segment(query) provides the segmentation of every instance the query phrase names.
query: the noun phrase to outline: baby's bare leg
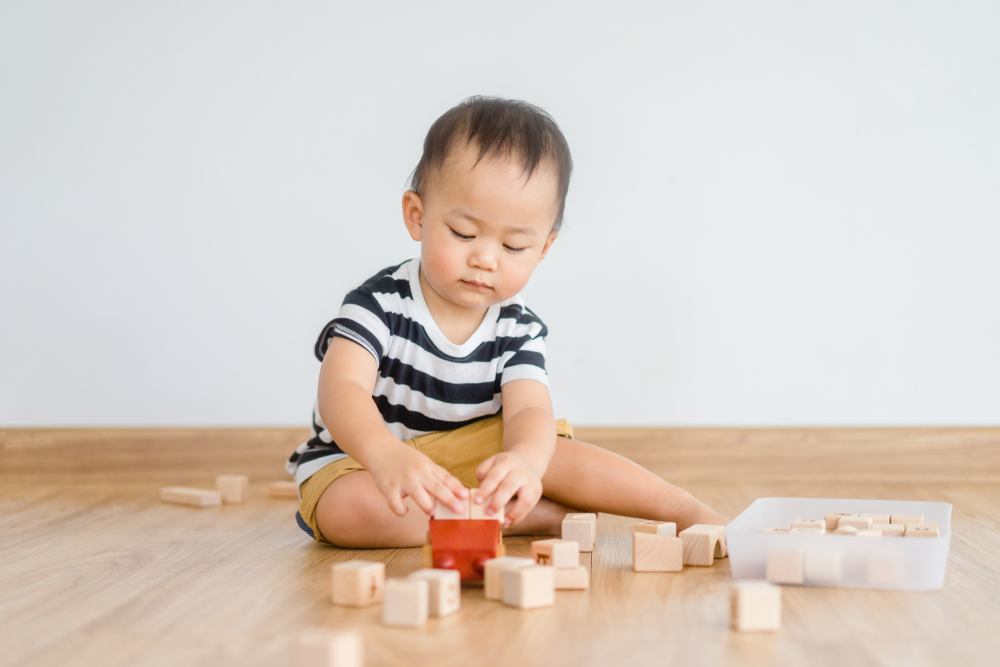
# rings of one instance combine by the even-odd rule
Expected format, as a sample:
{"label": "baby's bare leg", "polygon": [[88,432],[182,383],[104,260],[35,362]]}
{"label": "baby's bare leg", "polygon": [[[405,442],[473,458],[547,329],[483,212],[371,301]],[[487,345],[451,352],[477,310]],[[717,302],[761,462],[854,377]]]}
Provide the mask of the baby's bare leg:
{"label": "baby's bare leg", "polygon": [[[328,541],[342,548],[395,548],[420,546],[425,544],[429,518],[410,498],[403,498],[409,512],[401,518],[391,511],[385,498],[378,489],[370,473],[366,471],[357,471],[340,477],[325,490],[317,506],[317,522],[321,532]],[[503,531],[503,535],[558,535],[562,518],[569,509],[544,497],[533,510],[517,525]]]}
{"label": "baby's bare leg", "polygon": [[584,511],[600,511],[644,519],[676,522],[679,531],[695,524],[727,524],[728,520],[682,489],[671,484],[629,459],[599,447],[558,436],[555,453],[542,480],[544,495],[562,504],[580,508]]}

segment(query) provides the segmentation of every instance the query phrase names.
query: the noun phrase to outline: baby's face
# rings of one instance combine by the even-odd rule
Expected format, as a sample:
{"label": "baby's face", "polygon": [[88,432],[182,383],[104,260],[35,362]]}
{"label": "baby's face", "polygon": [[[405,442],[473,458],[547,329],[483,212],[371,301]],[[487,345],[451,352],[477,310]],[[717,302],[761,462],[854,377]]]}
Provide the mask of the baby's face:
{"label": "baby's face", "polygon": [[460,307],[480,309],[508,299],[521,291],[559,233],[552,231],[557,211],[557,181],[554,169],[543,163],[527,181],[519,162],[487,157],[475,165],[478,149],[468,146],[451,154],[421,198],[411,191],[404,195],[404,219],[413,238],[421,242],[421,265],[425,280],[442,299]]}

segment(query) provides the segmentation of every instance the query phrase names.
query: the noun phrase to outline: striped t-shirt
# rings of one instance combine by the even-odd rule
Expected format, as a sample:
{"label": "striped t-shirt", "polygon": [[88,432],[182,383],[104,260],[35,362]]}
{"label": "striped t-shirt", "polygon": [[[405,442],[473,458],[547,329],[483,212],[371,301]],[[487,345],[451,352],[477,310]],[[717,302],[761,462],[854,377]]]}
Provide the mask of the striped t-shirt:
{"label": "striped t-shirt", "polygon": [[[372,397],[388,429],[402,441],[432,432],[455,429],[498,413],[502,408],[501,385],[513,380],[530,379],[547,384],[545,365],[545,339],[547,328],[518,295],[489,308],[481,324],[467,341],[459,345],[447,340],[432,318],[422,294],[419,277],[419,258],[381,271],[347,294],[337,317],[325,326],[315,345],[315,354],[321,362],[333,337],[344,337],[368,349],[378,363],[378,376]],[[311,438],[296,449],[285,466],[300,485],[325,465],[347,456],[333,441],[314,402]]]}

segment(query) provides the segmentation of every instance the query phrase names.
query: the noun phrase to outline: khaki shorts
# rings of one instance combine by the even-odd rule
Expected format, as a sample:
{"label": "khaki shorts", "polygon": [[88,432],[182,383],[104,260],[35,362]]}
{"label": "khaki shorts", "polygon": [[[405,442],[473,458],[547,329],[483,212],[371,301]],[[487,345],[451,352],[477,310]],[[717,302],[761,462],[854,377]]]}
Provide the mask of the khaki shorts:
{"label": "khaki shorts", "polygon": [[[482,461],[502,451],[503,425],[502,413],[454,430],[433,433],[403,442],[427,455],[433,461],[447,470],[470,489],[480,486],[474,472]],[[301,503],[297,519],[300,527],[320,543],[332,544],[320,534],[316,518],[316,508],[320,498],[330,484],[346,474],[365,469],[355,459],[347,457],[329,464],[320,469],[300,486]],[[565,418],[555,422],[556,435],[573,439],[573,429]]]}

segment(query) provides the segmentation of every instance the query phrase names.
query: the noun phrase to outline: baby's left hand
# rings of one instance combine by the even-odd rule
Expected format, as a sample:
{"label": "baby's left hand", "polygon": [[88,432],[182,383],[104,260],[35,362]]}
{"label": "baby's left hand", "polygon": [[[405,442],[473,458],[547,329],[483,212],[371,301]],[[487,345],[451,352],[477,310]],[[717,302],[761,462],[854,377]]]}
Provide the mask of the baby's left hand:
{"label": "baby's left hand", "polygon": [[484,460],[476,470],[476,475],[480,482],[480,487],[475,493],[471,501],[478,504],[493,496],[492,500],[487,507],[486,514],[491,516],[505,507],[509,500],[516,494],[518,499],[505,516],[504,527],[512,526],[527,516],[541,498],[542,488],[541,478],[524,457],[514,452],[502,452]]}

